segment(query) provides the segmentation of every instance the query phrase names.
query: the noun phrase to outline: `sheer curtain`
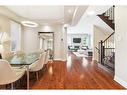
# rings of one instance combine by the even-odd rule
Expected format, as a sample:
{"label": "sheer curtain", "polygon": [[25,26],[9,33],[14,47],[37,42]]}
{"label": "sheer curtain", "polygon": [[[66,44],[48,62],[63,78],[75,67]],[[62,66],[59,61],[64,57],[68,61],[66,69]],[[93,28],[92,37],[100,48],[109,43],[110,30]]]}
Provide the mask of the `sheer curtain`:
{"label": "sheer curtain", "polygon": [[21,25],[20,24],[13,21],[11,21],[11,28],[10,26],[11,30],[10,28],[11,33],[10,31],[11,35],[11,51],[20,51],[21,49]]}

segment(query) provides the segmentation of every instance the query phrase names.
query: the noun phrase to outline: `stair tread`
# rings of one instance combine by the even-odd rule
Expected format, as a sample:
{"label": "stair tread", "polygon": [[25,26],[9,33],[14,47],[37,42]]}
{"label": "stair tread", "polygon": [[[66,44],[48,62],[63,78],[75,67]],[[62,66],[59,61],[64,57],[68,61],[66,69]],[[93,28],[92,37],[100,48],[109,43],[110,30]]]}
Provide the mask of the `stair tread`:
{"label": "stair tread", "polygon": [[113,29],[114,29],[114,25],[113,20],[111,20],[107,17],[109,16],[104,16],[103,14],[101,15],[97,15],[106,23]]}

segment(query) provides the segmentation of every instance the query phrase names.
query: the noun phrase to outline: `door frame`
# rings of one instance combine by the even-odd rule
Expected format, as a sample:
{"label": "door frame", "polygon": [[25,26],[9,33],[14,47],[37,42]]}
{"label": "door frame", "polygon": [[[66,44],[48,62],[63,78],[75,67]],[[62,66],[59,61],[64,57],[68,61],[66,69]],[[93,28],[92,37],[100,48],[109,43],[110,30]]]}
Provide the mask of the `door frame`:
{"label": "door frame", "polygon": [[52,34],[53,36],[53,61],[54,59],[54,32],[43,32],[39,31],[38,33],[38,37],[40,34]]}

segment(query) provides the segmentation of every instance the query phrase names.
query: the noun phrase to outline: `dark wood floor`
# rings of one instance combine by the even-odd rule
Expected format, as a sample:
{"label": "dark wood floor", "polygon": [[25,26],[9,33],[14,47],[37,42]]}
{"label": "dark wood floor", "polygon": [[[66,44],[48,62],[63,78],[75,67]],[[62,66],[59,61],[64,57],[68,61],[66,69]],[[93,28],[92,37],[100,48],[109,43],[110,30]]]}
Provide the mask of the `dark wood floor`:
{"label": "dark wood floor", "polygon": [[31,89],[124,89],[123,87],[118,84],[118,83],[113,80],[113,76],[108,73],[102,69],[97,66],[97,63],[93,63],[91,60],[91,58],[80,58],[76,57],[73,53],[70,52],[68,55],[68,60],[67,62],[57,61],[52,62],[47,64],[47,70],[40,79],[40,80],[36,82],[32,85]]}

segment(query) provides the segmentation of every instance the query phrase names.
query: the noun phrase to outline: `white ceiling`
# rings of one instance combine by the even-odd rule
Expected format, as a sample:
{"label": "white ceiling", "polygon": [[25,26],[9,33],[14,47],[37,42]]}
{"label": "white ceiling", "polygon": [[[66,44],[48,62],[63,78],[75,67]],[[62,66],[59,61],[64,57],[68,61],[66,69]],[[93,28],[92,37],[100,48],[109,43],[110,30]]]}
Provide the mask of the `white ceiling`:
{"label": "white ceiling", "polygon": [[72,22],[71,26],[75,26],[79,21],[85,12],[87,10],[88,6],[77,6],[74,13],[72,20]]}
{"label": "white ceiling", "polygon": [[6,6],[7,8],[19,15],[25,18],[34,19],[62,19],[64,16],[64,6]]}
{"label": "white ceiling", "polygon": [[[72,18],[74,17],[76,11],[75,11],[77,6],[4,6],[16,14],[26,19],[27,20],[32,20],[42,25],[45,24],[64,24],[69,23],[67,24],[72,24],[72,20],[76,20]],[[78,14],[78,15],[80,18],[82,14]],[[72,10],[71,11],[69,14],[68,10]],[[79,21],[79,18],[78,19]]]}

